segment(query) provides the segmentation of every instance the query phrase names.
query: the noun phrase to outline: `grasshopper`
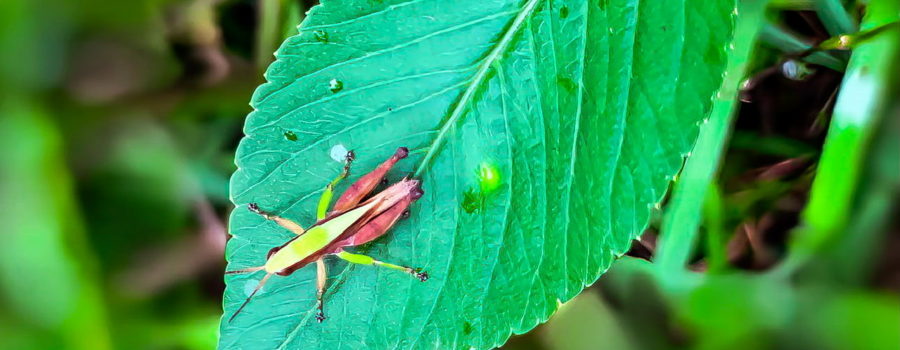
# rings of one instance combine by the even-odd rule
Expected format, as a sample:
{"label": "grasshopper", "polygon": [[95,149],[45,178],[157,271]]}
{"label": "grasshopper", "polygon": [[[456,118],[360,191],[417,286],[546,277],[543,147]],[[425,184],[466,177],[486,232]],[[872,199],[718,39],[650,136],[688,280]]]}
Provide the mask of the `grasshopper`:
{"label": "grasshopper", "polygon": [[348,176],[354,157],[353,151],[347,153],[343,170],[336,178],[327,185],[318,203],[317,212],[317,222],[306,230],[294,221],[262,210],[254,203],[247,204],[249,210],[296,234],[291,240],[269,251],[264,265],[224,272],[228,274],[250,273],[264,270],[266,274],[230,319],[229,323],[237,316],[274,273],[284,277],[312,262],[317,264],[316,321],[321,322],[325,320],[323,300],[326,284],[327,273],[324,257],[334,255],[351,263],[384,267],[405,272],[424,282],[428,279],[428,274],[420,269],[401,266],[376,260],[369,256],[346,252],[344,248],[362,245],[383,235],[401,218],[407,216],[410,205],[422,196],[421,182],[415,179],[405,178],[376,194],[369,196],[377,186],[382,183],[385,175],[399,160],[407,157],[408,149],[400,146],[393,155],[372,171],[356,181],[342,194],[329,212],[329,207],[336,185]]}

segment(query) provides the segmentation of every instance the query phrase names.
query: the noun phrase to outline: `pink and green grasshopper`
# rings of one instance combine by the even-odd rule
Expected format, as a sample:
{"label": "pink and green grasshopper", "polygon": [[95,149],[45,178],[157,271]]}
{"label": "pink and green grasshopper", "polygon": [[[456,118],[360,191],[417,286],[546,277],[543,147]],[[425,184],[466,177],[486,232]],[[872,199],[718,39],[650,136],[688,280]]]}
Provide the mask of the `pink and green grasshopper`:
{"label": "pink and green grasshopper", "polygon": [[289,219],[277,216],[262,210],[254,203],[248,204],[248,209],[298,235],[280,246],[270,250],[264,265],[225,272],[226,274],[247,273],[264,270],[266,274],[260,281],[257,286],[229,320],[233,320],[274,273],[285,277],[312,262],[317,263],[317,283],[316,320],[321,322],[325,319],[323,302],[327,273],[324,261],[325,256],[334,255],[351,263],[380,266],[403,271],[425,282],[428,278],[427,273],[421,270],[383,262],[368,256],[346,252],[344,248],[365,244],[383,235],[402,217],[408,216],[408,207],[423,195],[420,180],[405,178],[376,194],[369,196],[391,168],[409,154],[405,146],[397,149],[394,155],[351,185],[339,198],[329,212],[328,208],[336,185],[347,176],[354,157],[353,152],[348,152],[343,172],[327,185],[318,203],[316,223],[307,229]]}

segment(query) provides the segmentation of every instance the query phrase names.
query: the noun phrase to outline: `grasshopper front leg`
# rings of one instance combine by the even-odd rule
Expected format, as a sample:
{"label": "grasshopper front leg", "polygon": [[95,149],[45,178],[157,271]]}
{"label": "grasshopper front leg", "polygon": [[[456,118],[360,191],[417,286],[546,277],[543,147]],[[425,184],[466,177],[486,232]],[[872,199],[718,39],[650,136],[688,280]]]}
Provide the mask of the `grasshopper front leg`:
{"label": "grasshopper front leg", "polygon": [[260,215],[264,217],[265,219],[274,221],[280,226],[292,232],[297,235],[302,235],[305,231],[303,227],[290,219],[284,218],[262,210],[259,207],[256,203],[249,203],[247,206],[250,211]]}
{"label": "grasshopper front leg", "polygon": [[384,267],[405,272],[415,277],[424,283],[430,276],[426,272],[419,268],[412,268],[380,261],[366,255],[349,253],[345,251],[342,251],[336,254],[338,257],[352,263],[364,265],[371,265]]}
{"label": "grasshopper front leg", "polygon": [[[354,153],[350,150],[346,156],[346,162],[341,174],[329,183],[320,198],[317,213],[317,220],[324,219],[327,214],[328,208],[333,195],[333,188],[342,180],[348,176],[349,172],[350,166],[354,158]],[[256,203],[249,203],[247,208],[251,211],[264,217],[265,219],[274,221],[280,226],[292,232],[297,235],[301,235],[306,232],[302,226],[291,220],[260,209]]]}
{"label": "grasshopper front leg", "polygon": [[329,210],[331,200],[334,193],[334,187],[349,175],[350,166],[355,157],[353,151],[349,151],[346,155],[344,168],[338,176],[327,185],[319,201],[317,209],[317,220],[321,220],[325,218]]}

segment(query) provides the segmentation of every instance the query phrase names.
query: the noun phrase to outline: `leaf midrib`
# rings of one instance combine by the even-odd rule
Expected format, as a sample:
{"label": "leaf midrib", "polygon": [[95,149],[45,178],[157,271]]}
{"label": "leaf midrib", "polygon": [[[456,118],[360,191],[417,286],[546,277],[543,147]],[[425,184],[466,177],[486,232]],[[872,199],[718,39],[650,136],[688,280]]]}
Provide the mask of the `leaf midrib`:
{"label": "leaf midrib", "polygon": [[444,144],[447,134],[451,127],[457,123],[460,118],[464,115],[469,104],[482,84],[485,80],[492,65],[496,62],[500,60],[514,37],[522,27],[528,17],[533,13],[539,2],[538,0],[528,0],[499,41],[491,51],[482,61],[475,75],[463,94],[455,104],[449,117],[442,123],[439,133],[432,142],[420,165],[417,168],[413,176],[420,177],[422,173],[428,166],[433,158]]}

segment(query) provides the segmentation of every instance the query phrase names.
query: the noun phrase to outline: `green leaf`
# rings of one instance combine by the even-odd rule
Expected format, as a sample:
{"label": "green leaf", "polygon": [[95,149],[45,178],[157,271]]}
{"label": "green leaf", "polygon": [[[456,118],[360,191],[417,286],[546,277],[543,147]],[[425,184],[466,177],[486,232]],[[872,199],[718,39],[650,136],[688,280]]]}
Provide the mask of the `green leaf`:
{"label": "green leaf", "polygon": [[[353,149],[357,155],[351,180],[375,166],[402,145],[414,153],[390,175],[392,181],[412,172],[421,177],[426,195],[413,206],[411,217],[361,251],[388,262],[426,268],[432,277],[425,284],[395,271],[328,261],[331,270],[325,302],[328,319],[320,325],[314,321],[315,267],[306,267],[287,277],[276,276],[232,323],[222,320],[220,348],[302,349],[319,348],[490,348],[502,344],[511,334],[529,331],[598,277],[646,226],[649,216],[690,150],[722,77],[733,22],[734,0],[678,2],[654,1],[440,1],[436,0],[330,1],[312,9],[296,35],[283,43],[265,77],[269,80],[256,91],[237,157],[238,170],[232,178],[232,198],[237,207],[231,218],[232,237],[226,249],[230,269],[262,265],[269,249],[291,238],[291,234],[242,208],[249,201],[308,225],[314,222],[315,203],[325,184],[339,173],[341,149]],[[230,317],[262,275],[228,275],[224,314]],[[485,184],[484,169],[501,181]]]}

